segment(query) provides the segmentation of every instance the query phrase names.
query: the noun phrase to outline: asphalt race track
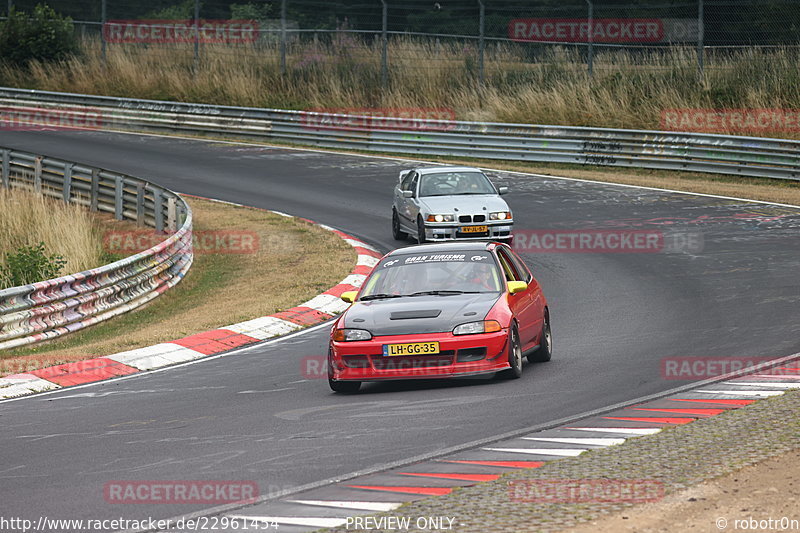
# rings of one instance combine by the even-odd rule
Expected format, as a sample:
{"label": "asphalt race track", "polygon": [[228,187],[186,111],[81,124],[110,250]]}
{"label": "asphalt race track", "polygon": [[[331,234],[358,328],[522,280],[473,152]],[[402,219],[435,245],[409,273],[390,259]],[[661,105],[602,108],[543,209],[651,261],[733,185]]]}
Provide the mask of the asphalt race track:
{"label": "asphalt race track", "polygon": [[[471,380],[369,384],[356,396],[332,395],[324,379],[305,379],[300,367],[303,357],[326,354],[326,326],[282,340],[188,366],[0,404],[0,498],[3,516],[67,518],[164,518],[201,510],[202,506],[106,504],[103,485],[113,480],[254,480],[266,495],[546,422],[659,392],[687,382],[662,377],[662,359],[686,357],[778,357],[800,352],[800,211],[761,204],[559,179],[498,173],[495,182],[512,190],[506,198],[515,214],[515,230],[641,229],[693,235],[695,248],[667,253],[522,253],[550,300],[555,350],[552,362],[525,366],[522,379],[514,381]],[[174,190],[282,211],[337,227],[386,251],[397,246],[390,233],[391,192],[399,171],[409,164],[385,159],[264,147],[108,133],[0,132],[0,145],[88,163],[150,179]]]}

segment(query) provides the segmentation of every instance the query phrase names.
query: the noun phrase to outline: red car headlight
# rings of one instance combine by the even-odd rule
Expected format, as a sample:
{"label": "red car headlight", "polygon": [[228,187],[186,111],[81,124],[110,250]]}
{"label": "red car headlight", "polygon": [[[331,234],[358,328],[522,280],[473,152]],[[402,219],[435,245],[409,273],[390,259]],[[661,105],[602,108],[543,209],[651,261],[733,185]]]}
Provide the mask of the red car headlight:
{"label": "red car headlight", "polygon": [[452,332],[455,335],[464,335],[496,332],[501,330],[502,328],[499,322],[495,320],[486,320],[482,321],[478,321],[461,324],[455,327]]}
{"label": "red car headlight", "polygon": [[364,341],[372,339],[372,335],[368,330],[354,329],[342,328],[334,331],[333,338],[334,341],[342,342],[357,341]]}

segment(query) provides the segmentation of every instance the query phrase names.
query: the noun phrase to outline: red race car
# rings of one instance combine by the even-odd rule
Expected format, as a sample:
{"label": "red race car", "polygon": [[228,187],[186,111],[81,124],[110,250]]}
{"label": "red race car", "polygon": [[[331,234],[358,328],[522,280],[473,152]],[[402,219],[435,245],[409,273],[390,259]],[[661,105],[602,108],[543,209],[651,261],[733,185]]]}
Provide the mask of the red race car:
{"label": "red race car", "polygon": [[531,363],[551,360],[552,342],[547,302],[539,285],[525,264],[508,245],[495,242],[451,243],[406,247],[385,255],[364,282],[359,292],[342,293],[342,300],[352,304],[335,322],[331,331],[328,360],[329,385],[333,391],[347,393],[357,392],[363,381],[454,377],[496,373],[512,378],[521,377],[523,353]]}

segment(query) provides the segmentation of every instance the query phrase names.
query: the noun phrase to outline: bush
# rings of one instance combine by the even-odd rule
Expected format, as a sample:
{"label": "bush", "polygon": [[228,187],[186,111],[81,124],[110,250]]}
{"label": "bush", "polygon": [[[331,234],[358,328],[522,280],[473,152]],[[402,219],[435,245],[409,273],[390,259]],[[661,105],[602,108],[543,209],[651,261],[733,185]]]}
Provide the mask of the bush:
{"label": "bush", "polygon": [[0,58],[16,66],[25,66],[31,61],[36,60],[44,62],[58,61],[78,53],[79,48],[71,19],[58,14],[51,8],[45,4],[39,4],[34,9],[33,14],[29,14],[23,11],[19,11],[12,7],[7,20],[0,22]]}
{"label": "bush", "polygon": [[20,246],[15,253],[6,255],[5,265],[0,264],[0,289],[25,285],[58,277],[67,261],[61,255],[46,255],[44,242],[41,242],[33,246]]}

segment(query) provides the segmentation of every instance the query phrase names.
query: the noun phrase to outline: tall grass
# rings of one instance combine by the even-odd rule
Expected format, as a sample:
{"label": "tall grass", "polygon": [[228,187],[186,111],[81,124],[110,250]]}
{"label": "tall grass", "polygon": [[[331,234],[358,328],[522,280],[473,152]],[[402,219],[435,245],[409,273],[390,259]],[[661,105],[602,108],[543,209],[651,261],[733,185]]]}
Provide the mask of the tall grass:
{"label": "tall grass", "polygon": [[27,191],[0,188],[0,264],[4,263],[6,254],[14,252],[21,246],[34,246],[43,241],[47,255],[61,255],[67,262],[62,270],[64,274],[77,272],[102,265],[107,257],[102,249],[101,221],[86,209],[82,207],[47,198]]}
{"label": "tall grass", "polygon": [[110,45],[104,64],[97,40],[85,40],[82,56],[56,64],[33,64],[27,71],[0,65],[0,83],[21,87],[160,99],[170,99],[220,104],[301,109],[327,107],[452,107],[459,119],[637,128],[659,128],[662,110],[678,108],[800,108],[800,53],[796,48],[750,49],[709,53],[705,77],[698,74],[695,50],[681,47],[652,51],[598,50],[594,61],[594,78],[587,77],[585,61],[575,49],[494,44],[487,46],[485,88],[478,87],[475,44],[432,42],[397,37],[389,44],[389,87],[381,87],[380,45],[339,32],[325,41],[294,42],[289,48],[286,75],[281,75],[277,45],[239,46],[204,45],[198,71],[193,68],[191,45]]}

